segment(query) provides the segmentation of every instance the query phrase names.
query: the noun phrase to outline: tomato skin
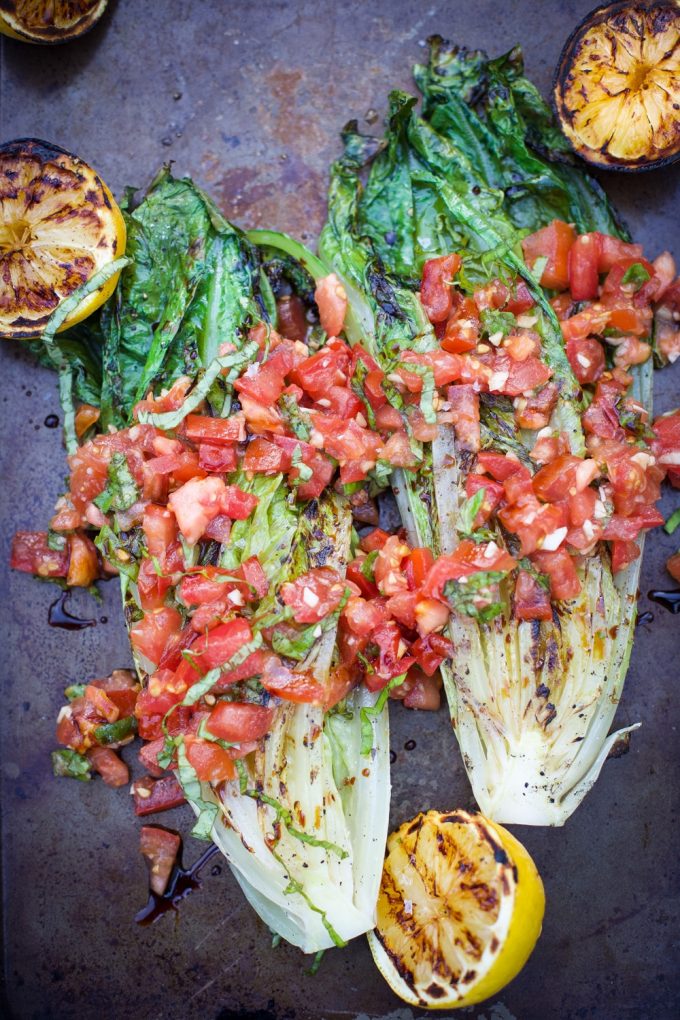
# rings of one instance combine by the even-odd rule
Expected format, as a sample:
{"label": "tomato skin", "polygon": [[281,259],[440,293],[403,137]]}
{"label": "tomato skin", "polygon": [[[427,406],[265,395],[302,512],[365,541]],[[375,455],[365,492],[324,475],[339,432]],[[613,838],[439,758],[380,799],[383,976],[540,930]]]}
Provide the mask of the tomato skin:
{"label": "tomato skin", "polygon": [[617,238],[598,232],[597,235],[599,247],[598,270],[599,274],[609,272],[615,264],[624,260],[639,261],[643,253],[643,245],[625,242]]}
{"label": "tomato skin", "polygon": [[181,616],[177,610],[169,607],[165,607],[145,612],[143,618],[130,628],[130,640],[135,649],[142,654],[155,665],[159,663],[164,650],[171,636],[180,630],[182,622]]}
{"label": "tomato skin", "polygon": [[561,327],[564,338],[567,343],[571,340],[582,340],[593,334],[600,334],[610,322],[612,311],[601,303],[598,302],[561,321]]}
{"label": "tomato skin", "polygon": [[530,310],[535,304],[534,300],[527,285],[523,280],[519,280],[515,285],[514,292],[507,301],[505,306],[506,310],[515,315],[520,315]]}
{"label": "tomato skin", "polygon": [[[211,630],[208,634],[198,638],[191,647],[191,657],[204,675],[211,670],[224,665],[245,645],[254,640],[249,623],[244,618],[239,617],[228,621]],[[196,678],[196,672],[187,660],[183,660],[177,672],[177,677],[188,674],[193,678],[188,682],[194,682]]]}
{"label": "tomato skin", "polygon": [[376,528],[361,538],[360,544],[363,551],[369,553],[373,551],[382,549],[390,537],[387,532],[380,528]]}
{"label": "tomato skin", "polygon": [[674,487],[680,487],[680,409],[676,409],[671,412],[660,416],[655,419],[653,426],[655,437],[652,443],[652,450],[662,468],[668,472],[668,479]]}
{"label": "tomato skin", "polygon": [[305,359],[289,374],[289,378],[300,387],[315,400],[326,398],[329,390],[332,386],[346,387],[348,380],[349,369],[351,358],[351,353],[346,345],[340,341],[336,343],[329,343],[316,353]]}
{"label": "tomato skin", "polygon": [[410,589],[419,589],[422,585],[426,577],[434,562],[434,557],[432,551],[427,547],[413,547],[410,552],[405,570]]}
{"label": "tomato skin", "polygon": [[268,657],[265,662],[260,679],[261,684],[269,693],[274,694],[284,700],[296,703],[312,704],[322,706],[324,702],[325,692],[323,687],[309,672],[301,671],[294,671],[283,665],[278,657],[272,653]]}
{"label": "tomato skin", "polygon": [[424,264],[421,282],[420,299],[431,323],[446,321],[451,311],[453,302],[452,286],[453,278],[459,270],[462,263],[460,256],[454,253],[428,260]]}
{"label": "tomato skin", "polygon": [[356,585],[359,589],[362,596],[368,599],[373,599],[379,595],[377,586],[364,575],[361,571],[361,565],[363,558],[360,560],[357,558],[348,565],[346,576],[348,581]]}
{"label": "tomato skin", "polygon": [[598,263],[600,256],[600,246],[598,237],[594,234],[585,234],[579,236],[569,251],[568,262],[569,288],[574,301],[594,300],[598,295],[599,282]]}
{"label": "tomato skin", "polygon": [[388,606],[383,600],[379,599],[369,601],[357,596],[352,596],[343,610],[343,618],[351,631],[361,637],[370,635],[375,628],[388,620],[390,613]]}
{"label": "tomato skin", "polygon": [[322,406],[330,413],[344,419],[354,418],[359,413],[364,413],[365,409],[364,404],[349,387],[332,385],[326,392],[323,398],[326,403]]}
{"label": "tomato skin", "polygon": [[552,620],[552,610],[549,593],[529,571],[519,570],[517,578],[513,601],[513,614],[515,619],[522,620]]}
{"label": "tomato skin", "polygon": [[654,266],[642,257],[624,259],[614,264],[608,273],[602,287],[602,300],[605,304],[612,300],[636,301],[644,299],[644,287],[637,293],[622,282],[623,278],[630,267],[636,263],[642,266],[648,273],[651,279],[654,275]]}
{"label": "tomato skin", "polygon": [[532,553],[530,558],[540,572],[546,574],[550,580],[551,598],[555,600],[563,600],[575,598],[580,591],[581,587],[573,559],[564,547],[553,552],[537,551]]}
{"label": "tomato skin", "polygon": [[226,741],[239,743],[245,741],[257,740],[264,736],[270,729],[275,713],[274,709],[263,707],[255,704],[221,701],[213,708],[206,726],[213,735]]}
{"label": "tomato skin", "polygon": [[175,808],[185,803],[185,798],[183,790],[174,774],[170,774],[158,779],[150,777],[142,777],[133,784],[134,811],[137,816],[143,816]]}
{"label": "tomato skin", "polygon": [[143,826],[140,830],[140,850],[147,862],[149,869],[149,882],[151,890],[157,895],[162,896],[166,889],[176,862],[182,840],[179,835],[162,828],[154,826]]}
{"label": "tomato skin", "polygon": [[64,550],[51,550],[47,544],[47,532],[31,532],[19,531],[13,536],[10,563],[11,569],[29,573],[42,577],[66,577],[69,569],[69,547],[67,542]]}
{"label": "tomato skin", "polygon": [[165,737],[161,736],[149,742],[143,743],[138,752],[138,757],[140,762],[148,774],[155,778],[159,778],[163,776],[166,770],[158,764],[158,757],[164,749],[165,741]]}
{"label": "tomato skin", "polygon": [[543,386],[532,396],[520,398],[515,411],[515,419],[518,427],[535,431],[543,428],[548,425],[559,396],[559,391],[556,384],[549,382]]}
{"label": "tomato skin", "polygon": [[375,672],[366,674],[365,683],[369,690],[373,691],[382,689],[388,681],[394,677],[406,672],[415,661],[412,656],[405,654],[400,654],[404,645],[400,628],[392,619],[376,628],[371,637],[371,641],[378,646],[379,652],[378,659],[373,664]]}
{"label": "tomato skin", "polygon": [[416,625],[416,607],[419,597],[418,593],[413,591],[401,591],[392,596],[388,599],[386,608],[391,616],[401,624],[409,629],[414,629]]}
{"label": "tomato skin", "polygon": [[546,502],[555,502],[559,500],[568,498],[571,488],[575,486],[576,472],[582,462],[580,458],[570,454],[566,454],[559,457],[550,464],[542,468],[534,475],[532,483],[534,493],[542,500]]}
{"label": "tomato skin", "polygon": [[502,454],[484,451],[478,454],[478,464],[497,481],[502,482],[506,481],[511,475],[519,471],[521,467],[520,462]]}
{"label": "tomato skin", "polygon": [[402,562],[410,553],[409,547],[396,536],[389,536],[379,552],[373,566],[375,581],[381,594],[389,596],[408,590],[408,580],[401,566]]}
{"label": "tomato skin", "polygon": [[573,339],[567,341],[565,346],[567,357],[575,376],[581,385],[594,384],[602,375],[606,366],[604,349],[601,343],[593,337]]}
{"label": "tomato skin", "polygon": [[548,261],[541,276],[541,285],[549,289],[565,290],[569,284],[568,258],[570,250],[576,239],[576,231],[568,224],[559,220],[553,220],[551,224],[524,238],[521,243],[526,263],[531,268],[536,260],[541,257],[547,257]]}
{"label": "tomato skin", "polygon": [[345,586],[343,578],[333,569],[326,567],[317,567],[302,575],[292,582],[286,582],[281,586],[280,595],[285,604],[292,608],[294,621],[301,624],[309,624],[319,622],[335,610],[343,597]]}
{"label": "tomato skin", "polygon": [[443,600],[443,587],[448,580],[456,580],[480,571],[508,571],[514,569],[516,561],[502,549],[498,549],[493,556],[487,557],[488,545],[484,543],[476,544],[471,540],[463,539],[453,554],[439,557],[435,562],[428,575],[422,588],[423,597]]}
{"label": "tomato skin", "polygon": [[603,537],[608,540],[631,541],[637,537],[640,531],[663,525],[664,517],[655,507],[649,506],[640,507],[639,512],[628,516],[621,516],[615,513],[609,520],[604,529]]}

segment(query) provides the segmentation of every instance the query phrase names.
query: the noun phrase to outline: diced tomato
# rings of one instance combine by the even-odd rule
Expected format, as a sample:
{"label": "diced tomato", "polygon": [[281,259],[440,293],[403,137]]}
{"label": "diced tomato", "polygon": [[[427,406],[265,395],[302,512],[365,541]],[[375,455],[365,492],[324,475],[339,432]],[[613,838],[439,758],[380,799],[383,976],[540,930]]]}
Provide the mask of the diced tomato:
{"label": "diced tomato", "polygon": [[[571,490],[580,491],[599,474],[597,466],[593,460],[584,461],[580,458],[570,454],[566,454],[559,457],[550,464],[543,467],[533,477],[533,490],[540,499],[549,502],[555,502],[569,497]],[[589,471],[582,467],[589,464]],[[576,480],[580,476],[580,483]]]}
{"label": "diced tomato", "polygon": [[675,488],[680,488],[680,409],[676,409],[655,419],[653,427],[655,438],[652,444],[652,450],[656,457],[660,466],[667,472],[669,481]]}
{"label": "diced tomato", "polygon": [[85,689],[84,698],[92,707],[96,715],[106,722],[115,722],[119,717],[120,712],[116,704],[110,699],[105,691],[100,687],[88,684]]}
{"label": "diced tomato", "polygon": [[569,284],[568,258],[570,250],[576,239],[576,232],[572,226],[560,220],[553,220],[551,224],[524,238],[521,242],[525,260],[528,266],[532,268],[537,259],[544,257],[548,260],[541,277],[541,285],[549,289],[565,290]]}
{"label": "diced tomato", "polygon": [[566,549],[563,547],[553,552],[537,551],[531,554],[530,558],[540,572],[546,574],[550,581],[551,597],[556,600],[563,600],[575,598],[580,591],[581,587],[573,559]]}
{"label": "diced tomato", "polygon": [[506,507],[498,511],[498,516],[505,528],[513,533],[519,538],[521,555],[527,555],[542,547],[546,539],[550,536],[552,541],[559,541],[562,528],[562,541],[566,536],[567,514],[564,506],[552,504],[541,504],[534,498],[525,498],[515,505]]}
{"label": "diced tomato", "polygon": [[164,606],[166,594],[172,583],[171,578],[158,573],[155,562],[150,558],[144,558],[140,564],[137,583],[142,609],[147,610],[159,609]]}
{"label": "diced tomato", "polygon": [[[633,335],[639,337],[646,337],[651,333],[652,317],[651,307],[635,305],[629,298],[614,296],[604,296],[603,303],[608,313],[608,325],[623,334]],[[658,334],[658,328],[654,332]]]}
{"label": "diced tomato", "polygon": [[438,436],[438,426],[437,422],[430,423],[426,421],[423,412],[417,404],[411,404],[407,409],[407,414],[413,438],[421,442],[431,442]]}
{"label": "diced tomato", "polygon": [[114,670],[110,676],[105,678],[91,680],[90,686],[99,688],[105,692],[109,700],[117,707],[120,717],[125,717],[133,713],[139,689],[139,685],[134,674],[129,670]]}
{"label": "diced tomato", "polygon": [[605,369],[605,356],[602,344],[596,339],[592,337],[577,339],[571,339],[566,342],[566,354],[572,369],[580,385],[594,384],[601,376]]}
{"label": "diced tomato", "polygon": [[519,471],[521,467],[519,461],[503,454],[487,451],[482,451],[478,456],[478,464],[484,471],[492,476],[496,481],[503,482],[513,474]]}
{"label": "diced tomato", "polygon": [[428,676],[422,673],[417,666],[413,666],[409,671],[407,682],[409,688],[403,699],[404,706],[408,709],[426,711],[437,711],[441,703],[441,681],[438,675]]}
{"label": "diced tomato", "polygon": [[266,661],[260,679],[262,686],[272,694],[290,702],[323,705],[325,696],[324,687],[309,672],[301,671],[294,671],[283,665],[278,657],[272,654]]}
{"label": "diced tomato", "polygon": [[642,530],[646,530],[663,525],[664,521],[663,515],[654,506],[642,506],[637,513],[625,516],[615,513],[606,524],[603,537],[608,540],[614,540],[627,541],[635,539]]}
{"label": "diced tomato", "polygon": [[159,778],[164,775],[166,770],[158,764],[158,756],[163,752],[165,744],[165,737],[161,736],[150,742],[143,743],[138,752],[139,761],[148,773],[155,778]]}
{"label": "diced tomato", "polygon": [[474,528],[478,528],[484,525],[491,517],[505,497],[505,491],[503,485],[479,474],[469,473],[466,479],[466,494],[468,498],[472,497],[481,489],[485,490],[483,501],[474,521]]}
{"label": "diced tomato", "polygon": [[590,487],[586,488],[569,496],[568,504],[569,522],[572,528],[581,528],[588,519],[591,523],[594,519],[595,508],[598,498],[598,493]]}
{"label": "diced tomato", "polygon": [[458,295],[458,299],[452,312],[447,321],[444,333],[441,339],[441,345],[444,350],[454,354],[464,353],[475,349],[480,337],[480,321],[478,309],[472,298]]}
{"label": "diced tomato", "polygon": [[165,507],[147,503],[144,513],[142,526],[146,540],[147,548],[150,556],[158,559],[162,567],[165,567],[165,559],[168,548],[177,538],[177,526],[176,519],[172,512]]}
{"label": "diced tomato", "polygon": [[347,308],[347,295],[344,287],[334,272],[316,282],[315,298],[319,311],[320,320],[322,327],[330,337],[336,337],[342,332]]}
{"label": "diced tomato", "polygon": [[[286,373],[285,366],[269,358],[266,362],[252,365],[245,372],[233,385],[241,397],[245,396],[261,407],[266,409],[275,404],[284,389],[284,380]],[[242,401],[242,406],[246,419],[250,422],[250,417]]]}
{"label": "diced tomato", "polygon": [[420,297],[424,308],[431,322],[441,322],[447,319],[451,311],[453,303],[452,289],[454,277],[460,269],[461,259],[459,255],[454,253],[428,260],[424,263],[421,284]]}
{"label": "diced tomato", "polygon": [[533,498],[532,476],[528,469],[522,465],[519,465],[517,470],[503,483],[503,488],[506,500],[509,504],[514,504],[526,498]]}
{"label": "diced tomato", "polygon": [[534,431],[546,427],[549,423],[560,392],[556,384],[549,382],[538,390],[533,396],[521,397],[516,401],[515,418],[518,427]]}
{"label": "diced tomato", "polygon": [[229,540],[231,532],[231,519],[225,514],[219,514],[207,524],[203,537],[226,545]]}
{"label": "diced tomato", "polygon": [[227,580],[234,577],[233,572],[212,565],[208,565],[185,575],[181,580],[179,586],[179,593],[185,605],[190,606],[210,603],[222,598],[236,586]]}
{"label": "diced tomato", "polygon": [[334,611],[340,603],[346,587],[343,578],[334,570],[328,567],[317,567],[302,575],[292,582],[286,582],[281,586],[280,595],[285,604],[291,607],[295,621],[301,624],[308,624],[318,622]]}
{"label": "diced tomato", "polygon": [[541,351],[541,338],[535,331],[528,329],[519,329],[510,333],[503,342],[503,348],[510,356],[515,361],[524,361],[530,356],[538,356]]}
{"label": "diced tomato", "polygon": [[414,467],[417,463],[417,459],[412,449],[408,436],[405,431],[400,430],[391,435],[383,447],[379,452],[379,458],[387,462],[395,467]]}
{"label": "diced tomato", "polygon": [[594,300],[598,295],[599,280],[598,269],[598,264],[600,256],[600,246],[598,237],[594,234],[585,234],[579,236],[569,250],[568,261],[569,288],[574,301]]}
{"label": "diced tomato", "polygon": [[330,413],[346,419],[356,417],[359,413],[363,414],[365,410],[364,405],[351,389],[345,386],[332,385],[325,393],[321,401],[321,406]]}
{"label": "diced tomato", "polygon": [[374,573],[375,581],[381,593],[388,596],[394,595],[401,591],[408,591],[408,582],[406,575],[401,566],[403,560],[409,555],[410,549],[396,536],[389,536],[381,548],[374,563]]}
{"label": "diced tomato", "polygon": [[443,599],[443,588],[447,581],[459,579],[481,571],[508,571],[514,569],[516,562],[507,552],[492,543],[478,543],[465,539],[458,546],[454,553],[440,557],[436,560],[427,577],[422,589],[423,597]]}
{"label": "diced tomato", "polygon": [[451,413],[458,444],[462,450],[475,453],[479,451],[481,443],[480,434],[480,424],[479,395],[471,385],[458,384],[454,386],[450,386],[447,391],[447,401],[451,406]]}
{"label": "diced tomato", "polygon": [[680,583],[680,552],[678,552],[669,557],[666,562],[666,569],[676,582]]}
{"label": "diced tomato", "polygon": [[[235,778],[236,772],[233,759],[227,751],[214,742],[204,740],[187,734],[184,741],[187,759],[195,771],[198,779],[205,782],[218,783],[229,781]],[[247,706],[254,708],[258,706]]]}
{"label": "diced tomato", "polygon": [[298,385],[315,400],[327,398],[328,392],[333,386],[346,387],[348,380],[351,357],[351,351],[342,341],[327,344],[316,353],[303,361],[290,373],[289,378]]}
{"label": "diced tomato", "polygon": [[[403,362],[407,364],[412,363],[432,369],[436,387],[441,387],[458,380],[461,373],[461,359],[455,355],[443,350],[420,353],[407,350],[402,355]],[[412,392],[421,392],[423,383],[422,377],[416,376],[414,380],[407,383]],[[400,369],[398,374],[404,374],[404,370]],[[410,376],[412,374],[407,372],[406,375]]]}
{"label": "diced tomato", "polygon": [[199,678],[192,664],[195,663],[201,677],[214,668],[225,666],[243,646],[252,641],[253,637],[250,626],[244,618],[239,617],[221,624],[196,640],[191,647],[191,662],[185,659],[181,662],[175,678],[192,683]]}
{"label": "diced tomato", "polygon": [[181,844],[181,839],[179,835],[162,828],[154,826],[143,826],[140,830],[140,851],[145,858],[149,869],[149,882],[151,890],[157,895],[162,896],[166,889],[175,865]]}
{"label": "diced tomato", "polygon": [[82,587],[89,588],[100,575],[99,561],[95,545],[86,535],[74,533],[68,536],[69,562],[66,583],[72,587]]}
{"label": "diced tomato", "polygon": [[610,322],[611,310],[600,303],[596,303],[567,318],[562,320],[561,325],[563,335],[566,342],[573,340],[582,340],[593,334],[600,334]]}
{"label": "diced tomato", "polygon": [[360,544],[363,551],[369,553],[373,551],[382,549],[385,544],[390,537],[389,534],[380,528],[376,528],[362,537]]}
{"label": "diced tomato", "polygon": [[99,438],[85,444],[74,454],[68,458],[70,473],[70,491],[74,506],[78,511],[82,512],[87,504],[103,491],[107,484],[108,478],[108,465],[111,455],[111,451]]}
{"label": "diced tomato", "polygon": [[244,471],[268,474],[276,474],[282,471],[287,471],[291,465],[291,457],[276,444],[265,438],[255,437],[247,446],[242,466]]}
{"label": "diced tomato", "polygon": [[348,581],[357,586],[363,597],[370,599],[377,597],[379,593],[376,585],[362,573],[361,567],[366,557],[360,555],[348,565],[346,575]]}
{"label": "diced tomato", "polygon": [[210,733],[225,741],[239,743],[243,741],[258,740],[268,732],[274,717],[275,710],[271,708],[266,708],[256,704],[219,701],[212,711],[207,724]]}
{"label": "diced tomato", "polygon": [[640,549],[635,541],[615,541],[611,542],[611,551],[612,571],[616,573],[622,570],[636,560],[640,555]]}
{"label": "diced tomato", "polygon": [[187,482],[169,496],[169,506],[175,515],[180,530],[189,544],[195,544],[202,536],[208,523],[220,512],[220,499],[226,489],[223,479],[212,477],[203,479],[194,479]]}
{"label": "diced tomato", "polygon": [[30,532],[20,531],[13,536],[10,563],[12,569],[34,574],[40,577],[66,577],[69,569],[69,548],[67,542],[63,550],[51,550],[47,543],[47,532]]}
{"label": "diced tomato", "polygon": [[224,474],[234,470],[237,464],[237,452],[234,445],[216,445],[212,443],[202,442],[199,447],[199,466],[206,471],[210,473]]}
{"label": "diced tomato", "polygon": [[596,396],[582,416],[581,420],[586,433],[605,439],[625,439],[625,434],[621,426],[618,414],[612,400],[606,397],[600,397]]}
{"label": "diced tomato", "polygon": [[218,418],[195,414],[189,414],[185,420],[185,433],[188,439],[196,443],[206,442],[217,445],[230,445],[235,442],[245,440],[246,436],[245,425],[245,416],[241,413],[237,413],[228,418]]}
{"label": "diced tomato", "polygon": [[153,664],[158,666],[163,652],[171,637],[181,629],[182,619],[178,611],[168,606],[145,612],[141,620],[135,623],[130,629],[130,640],[134,648]]}
{"label": "diced tomato", "polygon": [[174,774],[170,774],[158,779],[148,776],[135,781],[132,788],[133,793],[135,814],[139,817],[175,808],[185,803],[185,798],[183,790]]}
{"label": "diced tomato", "polygon": [[379,369],[375,369],[367,373],[364,382],[364,393],[375,412],[387,404],[387,398],[382,387],[383,380],[385,379],[385,374]]}
{"label": "diced tomato", "polygon": [[360,636],[367,636],[377,627],[388,619],[390,614],[384,600],[380,599],[367,600],[357,596],[351,596],[343,611],[343,617],[351,631]]}
{"label": "diced tomato", "polygon": [[416,607],[419,597],[418,593],[413,591],[401,591],[388,598],[387,605],[387,609],[390,615],[400,623],[409,629],[414,629],[416,625]]}
{"label": "diced tomato", "polygon": [[264,666],[266,653],[263,650],[259,649],[252,653],[239,665],[233,668],[222,672],[216,685],[216,689],[224,689],[232,684],[242,680],[249,679],[258,676],[262,671]]}
{"label": "diced tomato", "polygon": [[305,305],[295,293],[277,298],[277,308],[278,328],[281,335],[293,341],[304,341],[309,327],[306,316]]}
{"label": "diced tomato", "polygon": [[505,306],[506,310],[515,315],[519,315],[528,311],[533,307],[535,303],[527,285],[523,280],[518,280],[514,287],[514,293],[512,293]]}
{"label": "diced tomato", "polygon": [[552,620],[552,610],[549,593],[532,574],[524,570],[519,570],[517,577],[513,602],[513,613],[516,620]]}
{"label": "diced tomato", "polygon": [[453,644],[441,634],[432,632],[419,637],[412,645],[410,650],[412,655],[416,658],[418,665],[428,676],[432,676],[439,668],[444,660],[453,656],[454,652]]}
{"label": "diced tomato", "polygon": [[[635,284],[624,284],[623,279],[632,265],[640,265],[648,274],[651,280],[654,274],[654,268],[652,264],[642,257],[622,259],[612,266],[602,286],[601,298],[604,303],[621,300],[636,301],[638,297]],[[641,289],[640,294],[644,299],[644,293]]]}
{"label": "diced tomato", "polygon": [[602,233],[597,233],[599,249],[598,268],[598,273],[605,273],[610,271],[616,263],[626,260],[637,261],[642,257],[643,251],[642,245],[629,243]]}
{"label": "diced tomato", "polygon": [[500,279],[494,279],[488,284],[474,291],[474,300],[477,307],[480,311],[485,310],[492,309],[496,310],[504,307],[510,295],[510,290]]}
{"label": "diced tomato", "polygon": [[113,749],[106,747],[94,746],[85,751],[86,755],[92,766],[102,777],[105,784],[114,788],[126,785],[129,781],[129,770],[127,766]]}
{"label": "diced tomato", "polygon": [[434,557],[429,547],[413,547],[408,556],[408,561],[405,567],[405,571],[410,590],[419,589],[423,583],[428,573],[434,562]]}
{"label": "diced tomato", "polygon": [[406,672],[415,661],[413,657],[406,654],[407,647],[403,640],[400,628],[394,621],[389,621],[377,627],[371,636],[371,642],[378,646],[379,654],[377,661],[373,662],[374,673],[366,675],[365,682],[368,689],[373,691],[381,689],[392,678]]}
{"label": "diced tomato", "polygon": [[421,636],[429,635],[442,629],[448,621],[449,615],[448,607],[436,599],[430,598],[422,598],[419,594],[415,607],[415,626]]}
{"label": "diced tomato", "polygon": [[490,387],[492,391],[496,390],[512,397],[520,396],[545,385],[552,376],[552,371],[548,365],[535,356],[529,356],[520,362],[509,358],[505,359],[504,352],[497,352],[494,364],[494,375],[502,375],[507,371],[507,379],[496,387]]}

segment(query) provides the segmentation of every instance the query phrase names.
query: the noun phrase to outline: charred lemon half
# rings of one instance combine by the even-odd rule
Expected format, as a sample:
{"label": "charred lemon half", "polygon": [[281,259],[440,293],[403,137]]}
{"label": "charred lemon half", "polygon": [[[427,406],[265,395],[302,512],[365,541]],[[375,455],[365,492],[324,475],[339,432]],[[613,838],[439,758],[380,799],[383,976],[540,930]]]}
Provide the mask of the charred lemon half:
{"label": "charred lemon half", "polygon": [[563,130],[577,153],[588,162],[607,168],[623,170],[648,169],[673,160],[680,154],[680,5],[672,0],[639,0],[635,2],[617,2],[597,9],[574,31],[562,53],[554,81],[554,102]]}
{"label": "charred lemon half", "polygon": [[532,951],[541,931],[545,903],[543,887],[538,871],[527,851],[507,830],[479,815],[461,811],[421,813],[389,836],[377,908],[377,926],[368,936],[375,963],[395,993],[414,1006],[452,1009],[472,1005],[495,994],[518,974]]}
{"label": "charred lemon half", "polygon": [[[0,146],[0,337],[22,339],[37,337],[57,307],[100,269],[125,253],[126,230],[122,214],[109,190],[93,169],[78,158],[53,145],[34,139],[23,139]],[[90,314],[110,296],[117,282],[117,273],[85,297],[66,320],[62,328],[67,328]]]}
{"label": "charred lemon half", "polygon": [[0,0],[0,32],[12,38],[31,43],[48,44],[67,42],[89,31],[102,15],[107,7],[108,0]]}

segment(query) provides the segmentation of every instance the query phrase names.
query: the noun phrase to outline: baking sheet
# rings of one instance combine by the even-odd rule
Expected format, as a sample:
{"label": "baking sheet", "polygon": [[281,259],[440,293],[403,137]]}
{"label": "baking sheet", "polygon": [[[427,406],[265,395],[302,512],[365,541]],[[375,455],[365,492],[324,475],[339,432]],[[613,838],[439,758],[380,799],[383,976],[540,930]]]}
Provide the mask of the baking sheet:
{"label": "baking sheet", "polygon": [[[225,864],[205,868],[203,888],[184,901],[178,914],[142,930],[131,920],[146,899],[146,876],[127,790],[52,780],[49,755],[64,685],[129,663],[116,587],[105,584],[102,607],[77,594],[71,606],[98,624],[77,634],[49,628],[46,616],[56,590],[5,569],[12,531],[44,527],[67,471],[59,433],[44,426],[46,415],[59,412],[55,376],[32,365],[15,344],[0,346],[3,440],[0,446],[1,588],[3,710],[0,714],[5,1015],[20,1018],[268,1018],[272,1020],[407,1019],[419,1014],[400,1003],[377,975],[364,940],[328,954],[316,978],[305,974],[310,961],[288,946],[270,949],[270,933],[246,905]],[[577,2],[318,3],[117,0],[99,27],[77,43],[47,50],[1,40],[1,139],[43,137],[77,153],[99,170],[117,195],[127,183],[144,186],[167,158],[207,188],[229,216],[242,225],[275,225],[311,242],[323,221],[326,166],[338,150],[337,133],[350,116],[369,123],[383,116],[389,88],[410,86],[409,65],[425,57],[424,39],[434,32],[495,54],[521,40],[530,77],[545,91],[565,37],[593,4]],[[662,562],[678,541],[659,532],[648,542],[639,611],[652,610],[655,619],[639,628],[617,724],[643,721],[626,757],[608,762],[594,790],[563,830],[514,829],[534,856],[546,884],[547,912],[542,938],[527,968],[498,998],[463,1014],[488,1020],[663,1018],[674,1016],[680,996],[677,962],[678,898],[678,621],[643,595],[651,588],[669,586]],[[394,752],[392,816],[395,825],[420,809],[470,806],[471,795],[445,713],[417,715],[392,705],[392,748]],[[636,235],[652,253],[677,244],[678,167],[641,176],[607,175],[604,183]],[[657,376],[657,411],[677,404],[680,368]],[[204,846],[188,838],[184,863],[198,857]],[[175,811],[158,820],[181,828],[187,815]],[[665,494],[663,510],[674,507],[673,495]]]}

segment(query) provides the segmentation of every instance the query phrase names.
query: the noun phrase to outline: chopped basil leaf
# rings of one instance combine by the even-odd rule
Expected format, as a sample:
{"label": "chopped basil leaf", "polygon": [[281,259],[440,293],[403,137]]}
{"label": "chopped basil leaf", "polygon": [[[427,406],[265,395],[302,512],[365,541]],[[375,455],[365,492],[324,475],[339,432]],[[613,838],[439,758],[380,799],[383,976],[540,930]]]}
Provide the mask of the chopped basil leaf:
{"label": "chopped basil leaf", "polygon": [[444,593],[452,610],[476,619],[482,622],[486,622],[501,614],[504,605],[497,598],[497,585],[505,576],[504,571],[480,571],[457,581],[448,581],[444,588]]}
{"label": "chopped basil leaf", "polygon": [[133,581],[137,579],[139,568],[132,555],[126,548],[126,543],[106,524],[101,529],[94,541],[104,558],[110,560],[112,564],[116,566],[120,573],[124,574]]}
{"label": "chopped basil leaf", "polygon": [[391,679],[381,691],[373,707],[362,707],[360,711],[361,731],[361,755],[369,756],[373,748],[373,730],[372,721],[378,717],[384,708],[389,697],[391,690],[403,683],[407,674],[403,673]]}
{"label": "chopped basil leaf", "polygon": [[69,685],[64,691],[64,695],[70,702],[78,698],[84,696],[86,685],[81,683]]}
{"label": "chopped basil leaf", "polygon": [[296,437],[303,441],[308,442],[310,438],[312,429],[312,425],[308,415],[299,407],[294,397],[290,394],[283,393],[278,400],[278,405]]}
{"label": "chopped basil leaf", "polygon": [[379,550],[375,549],[368,553],[361,565],[360,570],[363,576],[372,583],[375,583],[374,566],[376,560],[379,554]]}
{"label": "chopped basil leaf", "polygon": [[114,453],[108,466],[108,483],[106,488],[95,497],[93,501],[97,507],[105,513],[111,511],[124,511],[130,508],[138,500],[139,491],[129,467],[124,453],[119,451]]}
{"label": "chopped basil leaf", "polygon": [[111,723],[104,724],[97,727],[94,732],[95,738],[100,745],[107,745],[120,742],[135,733],[137,729],[137,721],[135,717],[131,715]]}
{"label": "chopped basil leaf", "polygon": [[91,767],[90,763],[86,757],[71,749],[60,749],[52,753],[53,775],[60,777],[68,777],[83,781],[89,781],[91,778]]}
{"label": "chopped basil leaf", "polygon": [[480,316],[483,331],[488,336],[492,336],[498,333],[506,336],[512,332],[516,325],[516,318],[514,314],[493,309],[485,309],[481,311]]}
{"label": "chopped basil leaf", "polygon": [[177,760],[178,764],[177,777],[187,799],[198,808],[199,812],[197,820],[191,834],[197,839],[210,840],[213,826],[218,812],[217,804],[207,802],[203,799],[201,785],[193,766],[189,763],[183,739],[177,744]]}
{"label": "chopped basil leaf", "polygon": [[46,544],[49,549],[55,551],[62,551],[66,548],[67,540],[65,535],[49,530],[48,531]]}
{"label": "chopped basil leaf", "polygon": [[420,408],[426,423],[435,425],[437,420],[434,408],[434,397],[436,390],[434,372],[430,366],[426,365],[415,364],[410,362],[400,362],[399,367],[418,375],[423,379],[422,389],[420,399]]}
{"label": "chopped basil leaf", "polygon": [[462,535],[470,535],[474,529],[474,523],[476,516],[483,504],[487,488],[483,487],[478,490],[473,496],[467,499],[460,507],[457,525],[458,532]]}
{"label": "chopped basil leaf", "polygon": [[664,531],[669,535],[673,534],[680,525],[680,507],[673,512],[664,525]]}
{"label": "chopped basil leaf", "polygon": [[621,280],[622,287],[629,287],[633,292],[637,292],[650,278],[650,274],[641,263],[633,263],[626,270]]}

